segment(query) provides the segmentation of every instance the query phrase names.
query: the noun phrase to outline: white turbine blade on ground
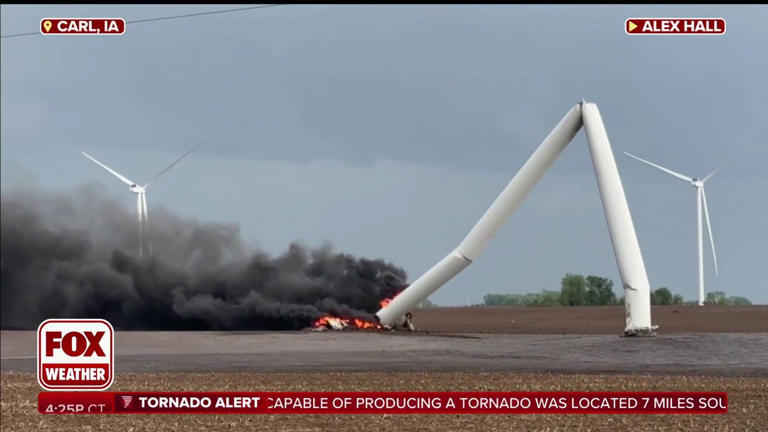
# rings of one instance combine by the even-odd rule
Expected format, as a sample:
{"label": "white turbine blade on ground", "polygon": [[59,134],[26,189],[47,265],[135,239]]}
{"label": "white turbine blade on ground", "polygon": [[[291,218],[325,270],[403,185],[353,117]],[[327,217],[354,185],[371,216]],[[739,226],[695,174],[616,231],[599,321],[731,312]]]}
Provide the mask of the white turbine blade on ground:
{"label": "white turbine blade on ground", "polygon": [[676,177],[689,182],[693,181],[693,179],[689,177],[671,170],[651,162],[638,157],[627,152],[623,153],[633,158],[650,165],[670,174]]}
{"label": "white turbine blade on ground", "polygon": [[718,172],[719,168],[718,168],[714,170],[702,179],[702,183],[704,183],[705,182],[715,174]]}
{"label": "white turbine blade on ground", "polygon": [[131,186],[136,183],[132,181],[104,164],[100,162],[86,153],[84,152],[80,152],[85,156],[115,176],[127,185]]}
{"label": "white turbine blade on ground", "polygon": [[149,187],[151,184],[157,180],[167,172],[174,166],[182,160],[202,144],[202,142],[189,150],[163,170],[156,175],[145,184],[142,186],[145,188]]}
{"label": "white turbine blade on ground", "polygon": [[718,270],[716,254],[715,248],[710,221],[705,191],[702,186],[701,190],[703,202],[704,213],[707,225],[710,243],[711,245],[715,270],[715,274],[718,275]]}

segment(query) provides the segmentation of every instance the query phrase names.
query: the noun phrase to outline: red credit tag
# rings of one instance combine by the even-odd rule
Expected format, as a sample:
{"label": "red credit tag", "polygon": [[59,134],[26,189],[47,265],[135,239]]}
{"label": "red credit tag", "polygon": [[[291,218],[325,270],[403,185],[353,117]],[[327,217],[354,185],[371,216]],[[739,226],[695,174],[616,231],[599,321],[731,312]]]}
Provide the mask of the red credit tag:
{"label": "red credit tag", "polygon": [[120,35],[125,33],[126,23],[124,19],[120,18],[43,18],[40,22],[40,32],[45,35],[58,34],[91,34]]}
{"label": "red credit tag", "polygon": [[722,18],[629,18],[625,20],[625,32],[630,35],[643,34],[670,34],[693,35],[723,35],[726,31],[726,21]]}

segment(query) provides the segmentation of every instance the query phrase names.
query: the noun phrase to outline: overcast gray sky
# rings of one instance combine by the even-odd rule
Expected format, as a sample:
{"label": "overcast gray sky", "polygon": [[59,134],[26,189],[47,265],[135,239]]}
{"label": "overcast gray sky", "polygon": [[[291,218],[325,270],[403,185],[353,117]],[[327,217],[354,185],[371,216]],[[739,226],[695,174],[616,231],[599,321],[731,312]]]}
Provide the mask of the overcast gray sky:
{"label": "overcast gray sky", "polygon": [[[291,5],[234,13],[130,25],[123,36],[41,36],[1,39],[1,99],[2,190],[29,183],[63,191],[87,182],[100,182],[129,208],[135,202],[122,184],[79,155],[83,149],[134,180],[144,181],[202,138],[207,143],[154,186],[148,195],[150,211],[161,206],[201,220],[238,222],[246,240],[277,255],[296,239],[314,247],[329,239],[339,249],[358,255],[385,258],[405,267],[412,281],[455,246],[565,112],[582,98],[598,103],[618,162],[652,287],[667,286],[687,299],[696,298],[696,199],[693,187],[620,154],[625,150],[698,178],[718,167],[722,170],[706,184],[719,263],[720,277],[715,279],[709,250],[705,256],[706,287],[766,303],[768,299],[768,6],[347,6]],[[475,264],[431,297],[439,304],[478,303],[487,292],[529,292],[557,288],[565,272],[604,275],[620,285],[584,135],[580,133]],[[223,6],[3,6],[1,34],[37,31],[41,17],[122,17],[128,20],[227,8]],[[627,36],[622,28],[627,17],[725,17],[728,31],[724,36]]]}

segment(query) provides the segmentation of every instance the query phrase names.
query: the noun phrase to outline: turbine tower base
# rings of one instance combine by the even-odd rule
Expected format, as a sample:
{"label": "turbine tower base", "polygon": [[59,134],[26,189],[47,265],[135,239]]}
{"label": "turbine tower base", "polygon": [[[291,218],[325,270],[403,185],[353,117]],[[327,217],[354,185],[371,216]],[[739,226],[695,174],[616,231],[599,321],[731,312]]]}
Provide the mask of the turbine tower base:
{"label": "turbine tower base", "polygon": [[622,336],[624,337],[647,336],[655,336],[657,330],[659,326],[658,325],[654,325],[650,327],[626,329]]}

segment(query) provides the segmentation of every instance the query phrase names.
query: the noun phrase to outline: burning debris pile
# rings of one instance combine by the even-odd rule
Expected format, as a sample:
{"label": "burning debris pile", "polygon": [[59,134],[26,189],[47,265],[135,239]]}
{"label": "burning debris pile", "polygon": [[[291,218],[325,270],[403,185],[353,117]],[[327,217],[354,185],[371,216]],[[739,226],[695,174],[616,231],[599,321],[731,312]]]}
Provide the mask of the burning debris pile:
{"label": "burning debris pile", "polygon": [[[412,314],[409,312],[404,316],[402,321],[395,326],[386,326],[379,323],[377,319],[371,320],[367,320],[356,318],[342,318],[330,315],[321,317],[312,324],[312,329],[316,331],[353,329],[358,330],[395,330],[400,328],[415,332],[415,326],[413,325]],[[386,307],[399,292],[394,297],[382,299],[379,303],[381,308]],[[407,288],[407,284],[403,288]]]}
{"label": "burning debris pile", "polygon": [[378,330],[382,329],[382,326],[376,322],[372,321],[368,321],[356,318],[349,319],[330,316],[324,316],[313,323],[312,328],[319,331],[326,330],[341,330],[349,328],[352,329],[369,329]]}
{"label": "burning debris pile", "polygon": [[93,185],[65,193],[36,190],[12,191],[2,195],[0,270],[1,286],[1,326],[5,329],[35,329],[44,318],[103,317],[121,330],[296,330],[314,327],[380,329],[374,313],[379,310],[382,299],[390,299],[403,290],[406,274],[401,268],[379,259],[359,258],[335,251],[329,246],[311,250],[293,243],[278,257],[247,247],[241,239],[238,227],[232,224],[202,223],[167,212],[161,207],[154,211],[149,233],[153,237],[154,255],[148,259],[137,259],[137,230],[135,216],[119,202],[103,198],[107,193]]}

